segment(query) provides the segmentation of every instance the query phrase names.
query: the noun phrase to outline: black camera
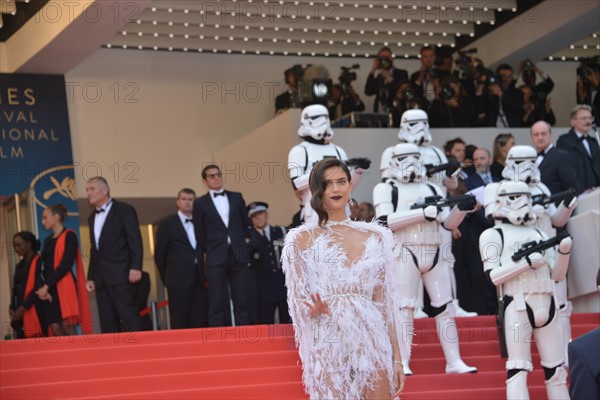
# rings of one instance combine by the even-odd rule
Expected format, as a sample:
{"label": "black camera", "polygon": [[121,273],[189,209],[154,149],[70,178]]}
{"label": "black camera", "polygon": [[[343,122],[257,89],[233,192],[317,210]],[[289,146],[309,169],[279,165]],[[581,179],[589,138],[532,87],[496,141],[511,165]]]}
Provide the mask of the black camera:
{"label": "black camera", "polygon": [[411,86],[407,86],[406,88],[402,90],[402,92],[406,101],[411,102],[415,101],[416,100],[416,96],[415,94],[410,87]]}
{"label": "black camera", "polygon": [[457,94],[456,92],[450,85],[446,84],[447,85],[443,85],[442,90],[442,98],[445,99],[450,99],[455,98]]}
{"label": "black camera", "polygon": [[392,66],[392,62],[389,58],[385,57],[380,57],[378,58],[379,64],[379,68],[382,69],[390,69]]}
{"label": "black camera", "polygon": [[350,67],[340,67],[342,71],[339,77],[338,78],[339,82],[344,86],[349,85],[354,81],[357,79],[357,74],[353,70],[359,69],[360,65],[359,64],[355,64]]}

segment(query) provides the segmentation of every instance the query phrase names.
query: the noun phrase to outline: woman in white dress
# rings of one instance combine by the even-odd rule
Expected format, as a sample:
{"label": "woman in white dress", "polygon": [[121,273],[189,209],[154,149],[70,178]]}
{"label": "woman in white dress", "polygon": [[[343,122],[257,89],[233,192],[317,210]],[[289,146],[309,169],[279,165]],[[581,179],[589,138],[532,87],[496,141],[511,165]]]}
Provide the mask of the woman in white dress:
{"label": "woman in white dress", "polygon": [[310,176],[311,205],[319,217],[319,224],[306,224],[290,231],[286,237],[283,260],[290,311],[295,329],[295,337],[303,367],[303,383],[311,399],[390,399],[399,395],[404,385],[404,377],[396,334],[400,308],[397,302],[399,283],[394,263],[392,232],[376,223],[350,221],[345,211],[352,187],[349,170],[339,159],[323,159],[315,165]]}

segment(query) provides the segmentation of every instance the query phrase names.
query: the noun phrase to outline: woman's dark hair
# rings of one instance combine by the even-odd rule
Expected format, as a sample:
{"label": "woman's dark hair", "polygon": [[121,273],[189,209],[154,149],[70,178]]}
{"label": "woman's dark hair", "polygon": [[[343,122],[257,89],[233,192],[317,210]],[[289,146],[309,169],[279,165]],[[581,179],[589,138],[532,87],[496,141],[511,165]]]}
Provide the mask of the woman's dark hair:
{"label": "woman's dark hair", "polygon": [[342,169],[346,175],[350,183],[351,181],[351,174],[344,162],[336,158],[325,158],[314,165],[309,178],[309,187],[312,194],[311,202],[311,206],[317,214],[319,218],[318,224],[322,228],[327,222],[329,217],[327,212],[323,207],[323,194],[327,185],[325,174],[326,170],[333,167],[338,167]]}
{"label": "woman's dark hair", "polygon": [[63,204],[59,203],[54,205],[48,206],[48,208],[52,213],[56,215],[57,214],[59,215],[60,221],[62,224],[64,222],[67,216],[67,210],[66,208]]}
{"label": "woman's dark hair", "polygon": [[21,231],[16,233],[13,237],[13,239],[17,237],[19,237],[24,241],[28,243],[30,243],[31,248],[34,252],[38,252],[40,248],[40,243],[39,241],[33,233],[29,231]]}

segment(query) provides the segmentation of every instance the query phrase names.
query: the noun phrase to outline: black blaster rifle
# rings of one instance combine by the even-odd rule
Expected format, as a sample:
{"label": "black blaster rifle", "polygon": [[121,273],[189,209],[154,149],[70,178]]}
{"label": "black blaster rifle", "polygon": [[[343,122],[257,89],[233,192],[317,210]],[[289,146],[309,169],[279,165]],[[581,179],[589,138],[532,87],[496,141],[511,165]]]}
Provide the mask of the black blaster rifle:
{"label": "black blaster rifle", "polygon": [[427,177],[431,177],[437,173],[442,171],[446,171],[446,176],[450,177],[459,167],[460,169],[460,163],[453,160],[443,164],[434,165],[432,164],[425,164],[426,173]]}
{"label": "black blaster rifle", "polygon": [[575,189],[571,188],[565,191],[556,193],[550,196],[543,194],[536,195],[532,197],[532,205],[541,205],[545,207],[553,203],[563,201],[564,199],[566,205],[571,202],[572,198],[576,195]]}
{"label": "black blaster rifle", "polygon": [[[512,257],[512,261],[517,261],[535,252],[540,252],[557,245],[565,238],[569,236],[567,231],[563,230],[554,237],[547,240],[538,242],[534,241],[529,242],[522,245],[520,250],[515,253]],[[502,358],[507,358],[508,356],[504,326],[505,302],[501,287],[497,287],[498,313],[496,316],[496,324],[500,349],[500,354]]]}
{"label": "black blaster rifle", "polygon": [[423,203],[416,203],[411,206],[411,209],[425,208],[429,206],[435,206],[439,209],[447,206],[451,208],[456,205],[459,205],[459,209],[464,210],[469,210],[474,208],[476,204],[476,200],[474,196],[470,195],[461,195],[449,197],[445,199],[439,195],[425,197]]}
{"label": "black blaster rifle", "polygon": [[556,236],[545,241],[534,241],[528,242],[523,244],[519,250],[512,255],[512,260],[516,262],[521,259],[530,255],[535,252],[541,252],[557,245],[565,238],[570,236],[566,230],[558,232]]}

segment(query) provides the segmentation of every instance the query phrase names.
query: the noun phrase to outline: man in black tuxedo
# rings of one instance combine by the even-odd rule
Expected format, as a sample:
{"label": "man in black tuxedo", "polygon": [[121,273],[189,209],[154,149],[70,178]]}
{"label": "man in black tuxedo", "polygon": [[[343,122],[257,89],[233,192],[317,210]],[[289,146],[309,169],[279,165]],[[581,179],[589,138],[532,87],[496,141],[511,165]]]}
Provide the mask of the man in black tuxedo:
{"label": "man in black tuxedo", "polygon": [[578,195],[582,192],[582,188],[574,168],[567,152],[554,146],[553,141],[550,124],[544,121],[538,121],[531,126],[531,141],[538,154],[536,161],[541,174],[541,182],[545,184],[552,194],[563,192],[573,187]]}
{"label": "man in black tuxedo", "polygon": [[570,114],[572,129],[567,133],[560,136],[557,142],[557,147],[566,150],[578,176],[582,185],[582,190],[584,191],[600,186],[600,148],[596,137],[591,136],[594,134],[592,127],[593,120],[591,107],[587,105],[577,105]]}
{"label": "man in black tuxedo", "polygon": [[88,219],[90,233],[91,251],[87,285],[88,291],[96,291],[96,295],[102,333],[109,333],[139,330],[139,312],[134,296],[135,288],[134,284],[141,279],[142,271],[143,249],[137,214],[135,210],[131,205],[111,198],[108,184],[105,178],[99,176],[89,179],[86,185],[86,193],[88,201],[95,209],[90,215]]}
{"label": "man in black tuxedo", "polygon": [[196,195],[192,189],[186,188],[179,191],[176,203],[178,209],[177,213],[166,217],[160,222],[156,237],[154,258],[161,278],[167,289],[169,304],[170,325],[172,329],[179,329],[203,327],[205,319],[204,310],[204,285],[205,281],[202,254],[198,251],[196,234],[192,220],[192,210]]}
{"label": "man in black tuxedo", "polygon": [[280,260],[286,229],[280,226],[272,227],[268,222],[268,204],[264,202],[253,202],[248,205],[248,215],[252,222],[254,228],[250,230],[250,253],[252,265],[257,277],[259,324],[274,324],[274,312],[277,308],[280,323],[290,323],[290,318],[287,300],[287,290],[285,286],[285,277],[282,270]]}
{"label": "man in black tuxedo", "polygon": [[223,190],[223,182],[220,168],[216,165],[210,164],[203,168],[202,174],[203,182],[208,188],[209,192],[195,201],[193,208],[193,221],[195,229],[205,260],[209,294],[209,310],[208,321],[210,326],[227,326],[227,315],[229,307],[229,289],[230,287],[234,310],[235,325],[246,325],[250,323],[247,306],[247,296],[246,283],[249,258],[248,254],[249,231],[250,223],[247,216],[246,205],[241,193]]}

